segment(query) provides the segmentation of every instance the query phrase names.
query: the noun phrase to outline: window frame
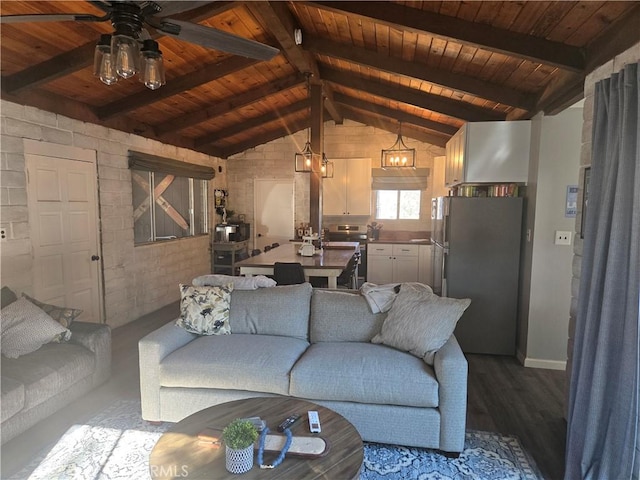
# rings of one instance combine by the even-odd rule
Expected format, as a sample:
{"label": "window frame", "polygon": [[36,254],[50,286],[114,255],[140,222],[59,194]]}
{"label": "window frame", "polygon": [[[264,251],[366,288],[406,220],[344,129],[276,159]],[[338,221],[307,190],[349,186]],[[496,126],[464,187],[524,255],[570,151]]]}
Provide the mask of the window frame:
{"label": "window frame", "polygon": [[[421,189],[411,188],[406,189],[378,189],[374,190],[375,196],[375,221],[420,221],[422,214],[422,208],[423,192]],[[419,196],[417,204],[418,210],[416,218],[400,218],[401,204],[401,192],[404,191],[418,192]],[[395,218],[382,218],[378,216],[379,212],[379,192],[395,192],[397,200],[396,209],[396,214]]]}

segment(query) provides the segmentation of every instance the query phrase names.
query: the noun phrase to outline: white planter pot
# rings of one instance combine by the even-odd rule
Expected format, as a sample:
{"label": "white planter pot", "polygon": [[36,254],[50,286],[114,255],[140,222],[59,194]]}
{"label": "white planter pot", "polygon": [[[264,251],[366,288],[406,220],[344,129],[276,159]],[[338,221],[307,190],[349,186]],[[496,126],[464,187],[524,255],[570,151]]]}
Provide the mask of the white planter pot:
{"label": "white planter pot", "polygon": [[254,450],[253,444],[244,449],[236,450],[226,446],[226,469],[230,472],[236,474],[244,473],[252,469],[254,460]]}

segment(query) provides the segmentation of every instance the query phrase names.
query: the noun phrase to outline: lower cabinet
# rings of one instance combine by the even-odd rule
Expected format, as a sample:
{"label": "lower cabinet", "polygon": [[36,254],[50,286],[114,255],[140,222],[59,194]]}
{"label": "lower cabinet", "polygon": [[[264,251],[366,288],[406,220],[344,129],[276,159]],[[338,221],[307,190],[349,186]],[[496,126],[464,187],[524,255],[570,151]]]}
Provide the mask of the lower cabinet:
{"label": "lower cabinet", "polygon": [[419,281],[419,245],[403,244],[388,244],[370,243],[367,248],[367,281],[376,284],[381,284],[407,282],[415,282]]}

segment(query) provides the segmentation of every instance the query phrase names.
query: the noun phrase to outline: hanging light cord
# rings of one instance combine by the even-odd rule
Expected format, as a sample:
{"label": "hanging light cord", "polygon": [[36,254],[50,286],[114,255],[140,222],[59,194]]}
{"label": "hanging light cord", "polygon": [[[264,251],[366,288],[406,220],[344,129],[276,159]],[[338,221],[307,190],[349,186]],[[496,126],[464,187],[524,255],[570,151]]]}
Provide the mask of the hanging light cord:
{"label": "hanging light cord", "polygon": [[282,449],[279,455],[271,465],[267,465],[263,464],[263,457],[266,437],[269,431],[269,427],[265,427],[262,431],[260,437],[258,453],[257,457],[258,463],[261,469],[272,469],[276,467],[281,464],[292,443],[292,434],[289,428],[283,430],[287,438],[285,444]]}

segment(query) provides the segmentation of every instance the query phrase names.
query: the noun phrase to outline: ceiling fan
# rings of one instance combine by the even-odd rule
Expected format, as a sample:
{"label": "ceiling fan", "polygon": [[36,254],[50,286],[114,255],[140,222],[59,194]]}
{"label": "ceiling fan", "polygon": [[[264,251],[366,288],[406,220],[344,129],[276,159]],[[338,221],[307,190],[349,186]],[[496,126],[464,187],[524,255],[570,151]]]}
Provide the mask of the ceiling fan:
{"label": "ceiling fan", "polygon": [[105,83],[109,85],[116,82],[118,77],[128,78],[140,71],[142,81],[151,89],[159,88],[164,82],[164,70],[161,53],[156,42],[151,38],[145,27],[147,25],[162,33],[187,42],[237,55],[260,60],[270,60],[280,51],[276,48],[213,28],[167,17],[173,15],[211,3],[206,1],[155,1],[85,0],[105,13],[101,16],[83,13],[8,15],[0,16],[0,23],[47,22],[73,21],[86,22],[101,22],[110,21],[115,31],[110,35],[102,35],[96,47],[96,54],[94,60],[94,73]]}

